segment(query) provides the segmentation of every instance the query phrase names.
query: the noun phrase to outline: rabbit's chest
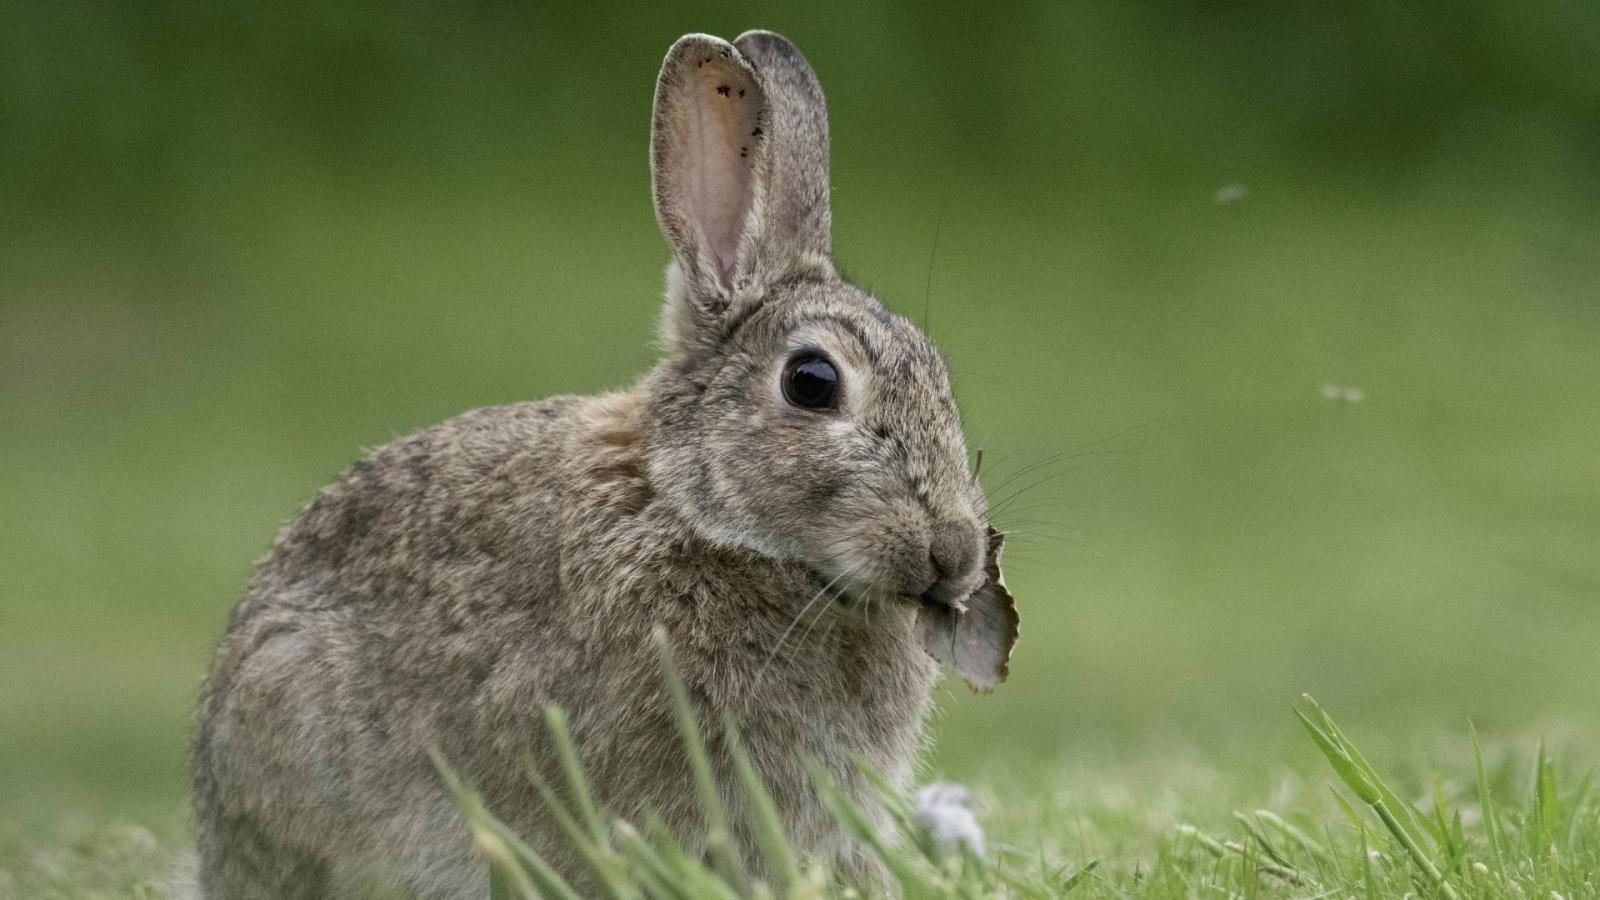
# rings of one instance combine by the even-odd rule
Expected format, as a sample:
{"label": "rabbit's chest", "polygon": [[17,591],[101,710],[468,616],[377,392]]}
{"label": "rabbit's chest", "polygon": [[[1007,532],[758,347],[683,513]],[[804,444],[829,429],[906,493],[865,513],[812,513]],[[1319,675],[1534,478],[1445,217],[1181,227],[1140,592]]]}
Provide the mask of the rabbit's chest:
{"label": "rabbit's chest", "polygon": [[867,798],[854,761],[862,758],[897,785],[907,784],[917,755],[938,669],[916,638],[913,607],[884,600],[843,602],[823,592],[806,569],[738,552],[719,552],[682,537],[648,512],[612,530],[584,571],[572,571],[577,603],[584,651],[573,654],[574,668],[550,682],[553,694],[572,693],[567,706],[607,710],[607,723],[592,737],[605,746],[607,792],[622,805],[671,807],[686,774],[670,766],[660,751],[676,744],[652,635],[664,631],[704,732],[714,742],[726,717],[736,724],[781,809],[794,813],[793,829],[805,832],[815,814],[819,830],[827,823],[816,804],[807,765],[817,761],[851,794]]}
{"label": "rabbit's chest", "polygon": [[754,605],[723,634],[726,639],[704,648],[713,665],[702,667],[704,696],[723,712],[731,713],[752,743],[769,742],[758,749],[770,757],[810,757],[828,763],[859,757],[886,771],[902,768],[917,752],[938,669],[917,640],[912,606],[820,598],[810,582],[799,578],[785,592]]}

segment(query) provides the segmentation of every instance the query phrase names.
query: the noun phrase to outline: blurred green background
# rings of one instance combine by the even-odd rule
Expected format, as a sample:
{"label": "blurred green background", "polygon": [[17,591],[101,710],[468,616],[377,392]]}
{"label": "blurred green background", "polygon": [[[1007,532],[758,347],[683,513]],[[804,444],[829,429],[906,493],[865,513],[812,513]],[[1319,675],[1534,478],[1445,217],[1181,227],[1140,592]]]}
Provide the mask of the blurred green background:
{"label": "blurred green background", "polygon": [[0,3],[0,811],[53,803],[124,814],[182,803],[190,707],[228,609],[281,521],[367,447],[477,405],[621,386],[649,365],[665,250],[649,208],[646,147],[653,80],[665,49],[680,33],[770,27],[792,36],[819,70],[832,110],[836,247],[843,267],[897,310],[924,322],[947,355],[991,489],[1030,488],[1007,509],[1009,575],[1025,617],[1011,682],[989,698],[947,685],[935,764],[956,776],[1158,744],[1215,754],[1300,743],[1285,706],[1309,689],[1352,726],[1397,738],[1474,719],[1484,730],[1600,729],[1600,4],[1572,2],[1054,2],[1010,5],[705,3],[559,7],[522,0],[463,2],[20,2]]}

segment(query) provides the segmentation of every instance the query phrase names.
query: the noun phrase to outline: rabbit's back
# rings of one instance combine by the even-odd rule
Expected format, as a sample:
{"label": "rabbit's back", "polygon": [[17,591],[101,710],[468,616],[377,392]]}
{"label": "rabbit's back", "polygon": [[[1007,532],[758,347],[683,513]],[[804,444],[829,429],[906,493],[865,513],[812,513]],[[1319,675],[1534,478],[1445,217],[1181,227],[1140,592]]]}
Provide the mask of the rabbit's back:
{"label": "rabbit's back", "polygon": [[[257,836],[272,840],[258,856],[369,860],[463,855],[464,833],[440,792],[425,750],[434,748],[473,773],[521,772],[517,758],[529,749],[543,704],[582,702],[552,687],[593,684],[564,676],[590,656],[564,590],[562,536],[581,507],[627,513],[644,476],[624,457],[638,450],[625,436],[635,403],[627,394],[595,398],[564,398],[476,410],[376,449],[329,486],[283,529],[231,617],[202,700],[195,752],[196,808],[203,853],[236,861],[253,855],[228,843]],[[572,455],[584,441],[599,441],[602,452],[581,463]],[[438,874],[453,868],[437,858],[424,868]],[[610,470],[583,472],[604,460]]]}

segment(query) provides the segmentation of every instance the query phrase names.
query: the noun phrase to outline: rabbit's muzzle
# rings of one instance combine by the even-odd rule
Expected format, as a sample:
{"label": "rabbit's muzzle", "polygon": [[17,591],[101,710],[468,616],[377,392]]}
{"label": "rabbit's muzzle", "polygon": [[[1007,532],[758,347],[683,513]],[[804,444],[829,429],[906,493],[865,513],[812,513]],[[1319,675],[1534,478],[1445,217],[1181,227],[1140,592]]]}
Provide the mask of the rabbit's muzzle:
{"label": "rabbit's muzzle", "polygon": [[819,573],[830,569],[843,574],[837,585],[853,596],[877,596],[899,600],[913,606],[925,605],[958,606],[984,583],[985,540],[982,525],[972,514],[932,516],[923,504],[904,498],[873,509],[871,515],[857,516],[857,525],[838,543],[847,549],[841,556],[817,566]]}
{"label": "rabbit's muzzle", "polygon": [[978,588],[982,584],[983,541],[981,531],[976,524],[962,520],[947,520],[935,524],[930,530],[928,562],[933,574],[932,582],[917,596],[922,603],[944,605],[955,605]]}

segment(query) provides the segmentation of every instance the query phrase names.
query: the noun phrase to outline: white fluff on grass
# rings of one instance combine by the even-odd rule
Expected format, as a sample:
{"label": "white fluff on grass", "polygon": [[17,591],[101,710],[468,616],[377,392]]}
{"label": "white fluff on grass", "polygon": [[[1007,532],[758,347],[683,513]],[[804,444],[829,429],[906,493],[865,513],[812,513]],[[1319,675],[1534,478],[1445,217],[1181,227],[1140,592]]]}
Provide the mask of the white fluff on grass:
{"label": "white fluff on grass", "polygon": [[1249,187],[1241,183],[1231,183],[1219,187],[1213,197],[1217,206],[1226,206],[1244,200],[1249,194]]}
{"label": "white fluff on grass", "polygon": [[1344,386],[1329,383],[1322,386],[1320,390],[1321,396],[1329,401],[1354,405],[1362,402],[1364,398],[1364,391],[1358,387]]}
{"label": "white fluff on grass", "polygon": [[935,782],[920,788],[915,795],[915,819],[933,846],[942,856],[949,856],[963,849],[981,858],[985,848],[984,834],[971,808],[969,791],[961,785],[943,782]]}

